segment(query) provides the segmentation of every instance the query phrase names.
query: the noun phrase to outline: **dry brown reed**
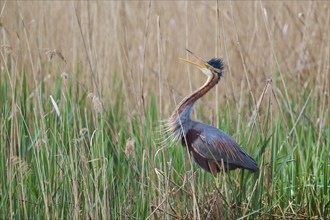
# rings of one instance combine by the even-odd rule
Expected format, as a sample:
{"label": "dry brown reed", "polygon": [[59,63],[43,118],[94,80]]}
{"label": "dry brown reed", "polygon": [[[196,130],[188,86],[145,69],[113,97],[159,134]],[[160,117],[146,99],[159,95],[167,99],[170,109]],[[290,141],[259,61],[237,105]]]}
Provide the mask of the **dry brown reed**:
{"label": "dry brown reed", "polygon": [[[185,94],[199,86],[204,78],[198,74],[192,73],[187,75],[187,66],[178,61],[177,56],[185,56],[184,48],[188,47],[206,59],[215,56],[223,57],[226,63],[226,72],[218,90],[212,92],[208,97],[219,95],[219,103],[236,100],[240,90],[244,100],[262,93],[262,90],[268,79],[272,79],[274,89],[282,93],[283,87],[279,72],[285,75],[289,95],[297,95],[297,90],[302,90],[308,84],[313,84],[319,95],[329,92],[328,85],[328,69],[324,63],[329,63],[329,5],[322,1],[310,2],[200,2],[147,2],[122,2],[118,1],[100,2],[58,2],[41,1],[37,2],[11,2],[1,3],[2,12],[1,17],[1,44],[15,52],[20,60],[27,64],[27,69],[38,66],[40,55],[38,48],[58,48],[47,53],[49,57],[54,52],[69,63],[65,71],[72,72],[80,71],[79,80],[86,79],[84,83],[91,85],[90,78],[92,63],[95,77],[105,101],[109,101],[114,93],[112,88],[108,86],[113,77],[120,79],[120,72],[123,72],[130,106],[140,111],[138,107],[142,102],[141,98],[162,90],[163,112],[166,116],[173,107],[170,103],[174,103],[172,93],[181,98],[179,91]],[[160,68],[164,82],[160,86],[158,76]],[[45,77],[46,73],[35,71],[39,78]],[[29,41],[29,46],[23,40],[25,32]],[[206,103],[214,102],[214,98],[208,98]],[[86,52],[90,61],[86,62]],[[194,82],[190,85],[190,79]]]}

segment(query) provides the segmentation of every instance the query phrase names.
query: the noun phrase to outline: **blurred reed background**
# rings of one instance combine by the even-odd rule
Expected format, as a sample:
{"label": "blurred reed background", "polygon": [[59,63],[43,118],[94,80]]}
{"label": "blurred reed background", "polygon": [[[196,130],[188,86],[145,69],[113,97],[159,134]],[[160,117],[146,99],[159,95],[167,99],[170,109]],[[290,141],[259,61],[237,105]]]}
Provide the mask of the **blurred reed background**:
{"label": "blurred reed background", "polygon": [[[99,90],[103,100],[109,102],[115,92],[108,82],[114,77],[124,82],[128,97],[133,98],[127,102],[134,110],[143,96],[148,96],[151,92],[158,93],[162,89],[162,101],[167,112],[173,108],[173,94],[181,96],[198,87],[204,79],[180,62],[177,57],[186,57],[185,48],[189,48],[205,59],[217,56],[223,58],[226,64],[225,76],[220,84],[218,91],[220,102],[233,99],[241,92],[245,101],[252,95],[256,96],[260,95],[268,79],[272,79],[274,88],[282,90],[281,74],[285,78],[290,95],[294,96],[308,84],[315,86],[316,94],[321,96],[325,91],[328,83],[329,45],[329,5],[322,1],[290,2],[283,1],[279,2],[186,2],[182,1],[169,3],[165,1],[150,2],[121,2],[117,1],[101,2],[16,2],[6,1],[1,4],[2,8],[1,17],[2,44],[11,46],[11,55],[21,63],[17,68],[26,68],[31,76],[28,80],[35,79],[39,80],[65,71],[72,80],[78,80],[75,74],[79,68],[79,80],[88,86],[92,91]],[[45,52],[49,48],[58,50],[64,57],[67,63],[54,64],[45,71],[41,66],[47,59]],[[161,77],[161,86],[157,83]],[[213,103],[215,99],[209,99]],[[209,96],[214,96],[215,92]]]}

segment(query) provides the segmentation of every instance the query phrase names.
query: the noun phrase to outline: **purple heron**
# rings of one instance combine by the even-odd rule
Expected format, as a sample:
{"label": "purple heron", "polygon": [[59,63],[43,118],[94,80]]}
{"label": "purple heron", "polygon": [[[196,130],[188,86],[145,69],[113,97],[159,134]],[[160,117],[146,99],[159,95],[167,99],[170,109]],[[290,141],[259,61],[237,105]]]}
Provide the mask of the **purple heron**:
{"label": "purple heron", "polygon": [[203,96],[217,84],[223,74],[224,65],[222,60],[218,58],[213,58],[208,61],[204,61],[196,56],[191,51],[187,50],[190,53],[200,62],[198,63],[181,58],[178,58],[199,68],[203,74],[207,75],[207,80],[204,85],[181,101],[172,114],[169,120],[168,128],[174,141],[181,140],[182,145],[187,147],[189,152],[197,164],[201,166],[205,170],[210,172],[215,176],[222,171],[226,172],[238,168],[247,169],[254,172],[258,171],[258,166],[255,160],[246,153],[243,149],[234,139],[224,132],[215,127],[196,121],[192,120],[190,116],[192,108],[197,100]]}

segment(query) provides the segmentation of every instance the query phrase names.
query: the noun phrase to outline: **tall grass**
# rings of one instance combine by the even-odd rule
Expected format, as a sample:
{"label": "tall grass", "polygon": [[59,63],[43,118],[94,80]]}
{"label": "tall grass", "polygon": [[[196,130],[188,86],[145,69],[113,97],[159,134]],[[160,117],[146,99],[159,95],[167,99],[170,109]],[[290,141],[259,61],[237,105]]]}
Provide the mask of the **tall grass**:
{"label": "tall grass", "polygon": [[[281,2],[277,3],[250,2],[243,5],[226,2],[202,3],[178,2],[174,8],[165,2],[113,2],[101,3],[79,2],[1,2],[1,18],[0,133],[0,218],[7,219],[158,219],[162,218],[175,219],[329,219],[330,196],[329,163],[330,158],[329,85],[329,5],[319,2],[302,4]],[[226,73],[217,88],[197,103],[195,113],[196,119],[215,125],[233,136],[259,164],[260,171],[256,175],[243,170],[222,174],[216,178],[197,167],[180,143],[162,142],[165,138],[159,122],[166,119],[180,98],[203,82],[195,70],[178,64],[176,57],[183,55],[182,44],[207,57],[223,55],[226,62]]]}

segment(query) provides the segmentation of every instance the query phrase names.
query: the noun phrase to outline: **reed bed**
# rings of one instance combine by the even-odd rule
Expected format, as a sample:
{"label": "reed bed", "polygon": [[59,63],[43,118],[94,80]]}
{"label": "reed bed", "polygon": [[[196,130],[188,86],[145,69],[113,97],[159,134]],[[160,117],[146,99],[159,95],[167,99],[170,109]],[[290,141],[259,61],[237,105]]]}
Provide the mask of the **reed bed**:
{"label": "reed bed", "polygon": [[[203,2],[129,1],[90,2],[42,1],[1,1],[0,6],[0,45],[0,219],[209,219],[328,219],[330,206],[330,164],[329,79],[330,45],[330,4],[323,1],[240,2],[222,1]],[[161,122],[169,117],[179,101],[202,84],[205,78],[194,69],[179,61],[177,57],[189,57],[183,48],[189,48],[203,58],[222,57],[225,62],[225,73],[217,87],[195,105],[194,118],[219,127],[235,138],[252,157],[256,158],[260,171],[254,174],[241,170],[223,174],[216,178],[197,167],[180,143],[164,142],[166,136],[162,130]]]}

